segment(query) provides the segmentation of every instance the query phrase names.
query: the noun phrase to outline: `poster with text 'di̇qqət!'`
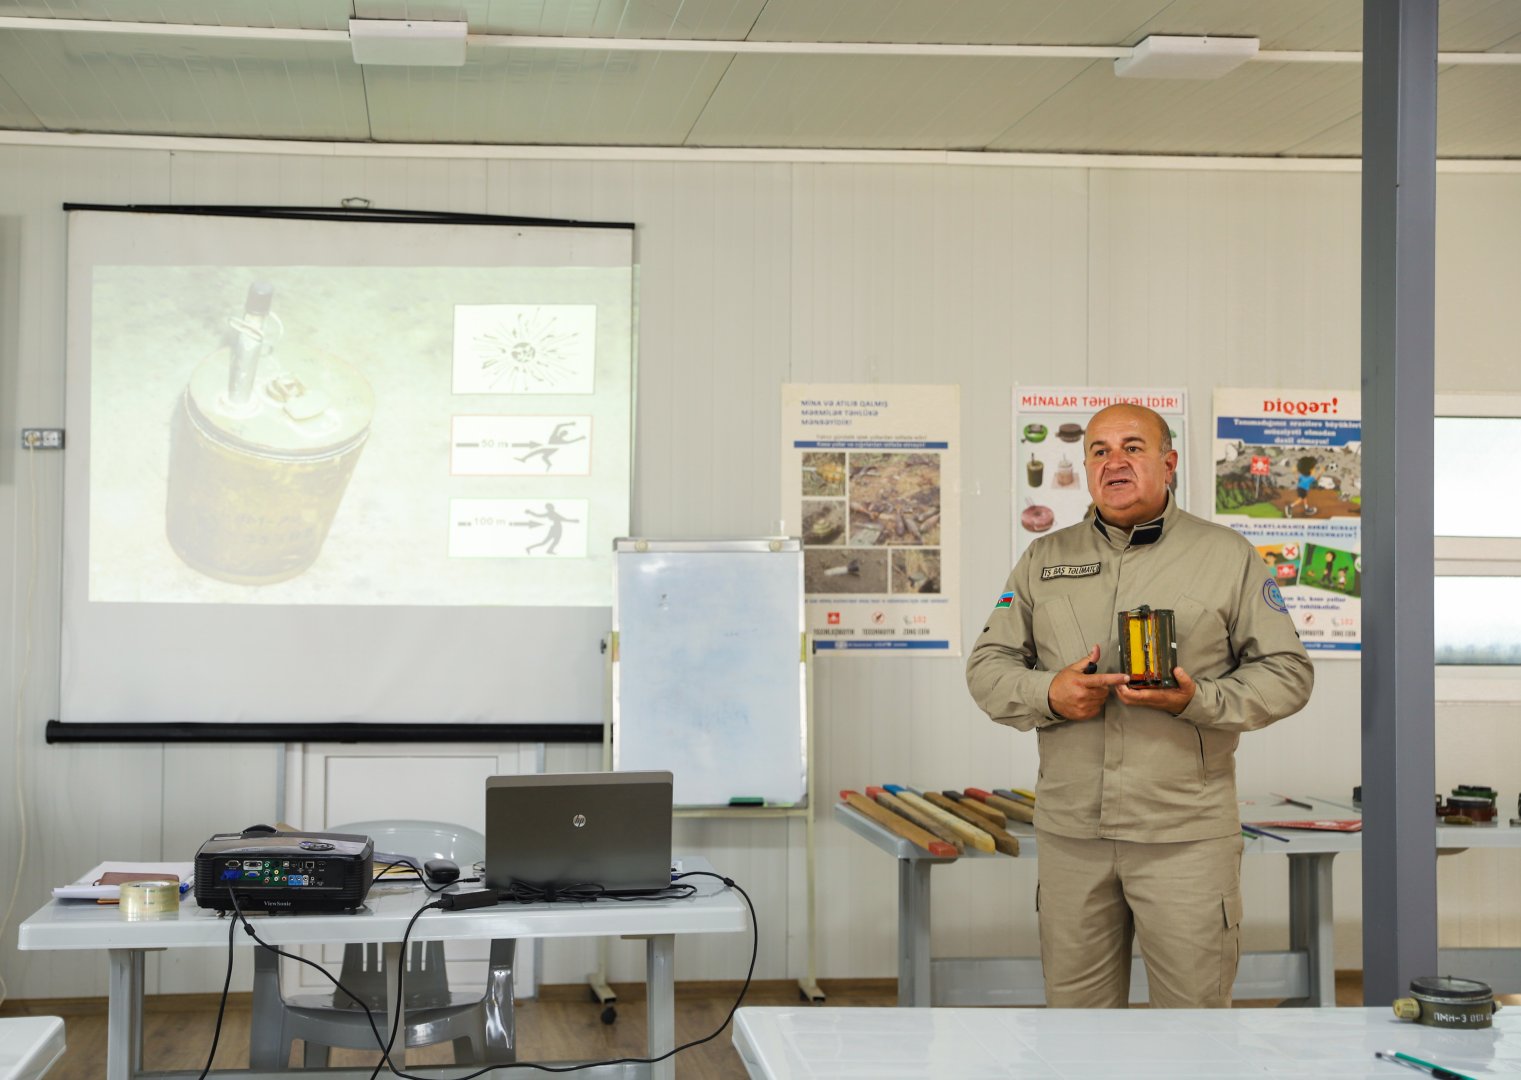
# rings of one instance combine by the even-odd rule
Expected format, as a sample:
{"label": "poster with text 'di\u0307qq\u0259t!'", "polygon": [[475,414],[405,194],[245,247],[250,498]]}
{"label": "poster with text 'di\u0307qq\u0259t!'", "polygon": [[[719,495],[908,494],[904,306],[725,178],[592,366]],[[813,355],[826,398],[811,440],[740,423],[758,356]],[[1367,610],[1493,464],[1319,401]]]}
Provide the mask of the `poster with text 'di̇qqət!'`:
{"label": "poster with text 'di\u0307qq\u0259t!'", "polygon": [[1173,447],[1179,454],[1172,490],[1180,507],[1187,508],[1186,431],[1186,394],[1180,389],[1073,387],[1015,387],[1013,399],[1013,548],[1011,566],[1038,536],[1081,522],[1092,502],[1085,469],[1085,436],[1088,420],[1101,409],[1118,404],[1136,404],[1156,411],[1168,425]]}
{"label": "poster with text 'di\u0307qq\u0259t!'", "polygon": [[784,384],[783,389],[782,531],[803,537],[807,620],[818,650],[828,652],[900,652],[906,655],[960,655],[959,553],[960,505],[959,387],[951,386]]}
{"label": "poster with text 'di\u0307qq\u0259t!'", "polygon": [[1214,395],[1214,521],[1237,529],[1255,545],[1280,590],[1305,647],[1313,656],[1358,658],[1361,650],[1361,407],[1359,392],[1312,390],[1263,390],[1216,388]]}

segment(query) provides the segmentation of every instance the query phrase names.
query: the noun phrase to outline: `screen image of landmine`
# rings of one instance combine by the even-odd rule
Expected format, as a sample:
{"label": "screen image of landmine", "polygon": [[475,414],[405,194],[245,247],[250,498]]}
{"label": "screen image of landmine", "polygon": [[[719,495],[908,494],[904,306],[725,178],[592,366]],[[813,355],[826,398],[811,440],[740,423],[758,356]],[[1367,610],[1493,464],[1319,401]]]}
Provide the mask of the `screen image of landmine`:
{"label": "screen image of landmine", "polygon": [[[613,295],[620,272],[579,268],[430,268],[425,276],[397,267],[281,266],[97,266],[91,274],[89,599],[122,602],[305,604],[605,603],[607,547],[627,500],[629,350],[628,308],[600,303],[457,303],[455,298],[489,294]],[[548,571],[484,566],[481,559],[563,559],[563,569]],[[452,506],[475,500],[476,510],[457,515]]]}

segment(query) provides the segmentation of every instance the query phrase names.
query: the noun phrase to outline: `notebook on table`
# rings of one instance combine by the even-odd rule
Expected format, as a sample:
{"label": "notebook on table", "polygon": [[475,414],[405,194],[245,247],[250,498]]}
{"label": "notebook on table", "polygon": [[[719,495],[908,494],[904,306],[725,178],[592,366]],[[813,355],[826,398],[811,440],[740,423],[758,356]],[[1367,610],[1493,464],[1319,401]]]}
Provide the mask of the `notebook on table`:
{"label": "notebook on table", "polygon": [[485,887],[502,893],[521,885],[558,892],[576,886],[597,886],[608,892],[651,892],[667,888],[671,883],[672,773],[656,771],[516,775],[487,778]]}

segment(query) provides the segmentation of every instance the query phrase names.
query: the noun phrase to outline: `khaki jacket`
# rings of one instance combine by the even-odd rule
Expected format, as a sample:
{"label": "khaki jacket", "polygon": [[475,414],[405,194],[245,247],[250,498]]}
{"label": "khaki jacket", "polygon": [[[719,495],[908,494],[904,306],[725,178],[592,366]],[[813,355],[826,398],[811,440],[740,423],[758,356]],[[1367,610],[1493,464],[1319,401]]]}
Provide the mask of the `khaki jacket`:
{"label": "khaki jacket", "polygon": [[[1102,524],[1091,509],[1083,522],[1038,539],[1024,552],[1005,585],[1012,599],[995,607],[968,660],[967,683],[977,704],[995,721],[1038,733],[1040,764],[1035,825],[1063,836],[1151,842],[1198,840],[1234,834],[1239,830],[1234,754],[1241,732],[1262,728],[1301,709],[1309,698],[1314,671],[1270,573],[1254,547],[1238,533],[1181,511],[1170,501],[1161,519],[1126,531]],[[1085,657],[1096,642],[1101,648],[1098,672],[1119,672],[1117,613],[1144,605],[1175,611],[1178,664],[1197,682],[1197,692],[1181,715],[1123,704],[1111,693],[1101,717],[1072,722],[1053,715],[1047,697],[1055,671]]]}

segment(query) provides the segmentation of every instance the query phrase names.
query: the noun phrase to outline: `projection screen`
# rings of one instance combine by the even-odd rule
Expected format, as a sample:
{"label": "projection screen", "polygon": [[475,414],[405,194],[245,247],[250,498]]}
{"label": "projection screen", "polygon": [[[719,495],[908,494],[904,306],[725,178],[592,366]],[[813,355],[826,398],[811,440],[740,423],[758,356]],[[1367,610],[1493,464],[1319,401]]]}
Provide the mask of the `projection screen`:
{"label": "projection screen", "polygon": [[64,724],[584,724],[601,722],[601,638],[610,624],[612,540],[629,528],[634,332],[632,227],[421,216],[415,220],[330,220],[306,211],[266,211],[253,216],[69,207],[61,718]]}

